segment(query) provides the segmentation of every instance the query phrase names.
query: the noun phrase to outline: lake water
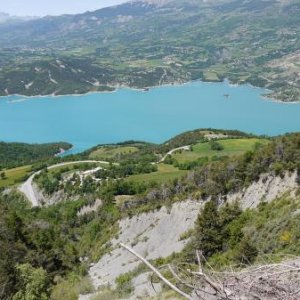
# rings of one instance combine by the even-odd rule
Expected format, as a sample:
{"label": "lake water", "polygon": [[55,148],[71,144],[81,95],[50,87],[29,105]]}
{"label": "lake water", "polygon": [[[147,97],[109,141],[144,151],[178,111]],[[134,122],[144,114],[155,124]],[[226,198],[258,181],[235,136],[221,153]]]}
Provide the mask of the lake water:
{"label": "lake water", "polygon": [[[152,142],[162,142],[175,135],[188,130],[200,128],[236,129],[250,133],[272,135],[282,134],[287,132],[300,131],[300,104],[286,104],[264,100],[261,95],[266,91],[248,86],[232,86],[227,83],[208,83],[195,82],[180,86],[172,86],[153,88],[148,92],[144,92],[127,89],[121,89],[112,93],[96,93],[79,96],[41,97],[25,98],[21,96],[0,97],[0,140],[36,143],[60,141],[71,142],[74,146],[73,152],[77,152],[102,143],[113,143],[128,140],[140,140]],[[224,94],[230,94],[229,98],[224,97]]]}

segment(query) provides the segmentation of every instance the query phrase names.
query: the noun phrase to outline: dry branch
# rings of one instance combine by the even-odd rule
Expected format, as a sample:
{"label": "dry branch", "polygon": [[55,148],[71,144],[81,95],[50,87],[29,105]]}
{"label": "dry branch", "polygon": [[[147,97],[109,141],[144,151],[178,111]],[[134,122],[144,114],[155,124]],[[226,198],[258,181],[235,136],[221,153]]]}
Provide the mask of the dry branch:
{"label": "dry branch", "polygon": [[282,263],[271,263],[262,265],[250,266],[246,268],[235,270],[232,268],[225,272],[215,272],[212,267],[204,268],[201,262],[206,260],[200,251],[195,252],[198,263],[198,271],[194,273],[191,269],[195,270],[195,265],[191,267],[186,264],[175,266],[169,264],[166,266],[179,286],[183,286],[189,290],[190,294],[185,293],[167,279],[154,267],[145,259],[126,245],[122,244],[120,245],[134,255],[144,263],[167,285],[172,289],[187,299],[224,300],[284,300],[300,300],[300,258],[294,257]]}
{"label": "dry branch", "polygon": [[179,289],[168,280],[153,266],[145,259],[131,248],[121,243],[120,242],[120,246],[124,248],[135,256],[139,259],[151,269],[163,282],[176,292],[187,299],[192,300],[193,300],[192,297]]}

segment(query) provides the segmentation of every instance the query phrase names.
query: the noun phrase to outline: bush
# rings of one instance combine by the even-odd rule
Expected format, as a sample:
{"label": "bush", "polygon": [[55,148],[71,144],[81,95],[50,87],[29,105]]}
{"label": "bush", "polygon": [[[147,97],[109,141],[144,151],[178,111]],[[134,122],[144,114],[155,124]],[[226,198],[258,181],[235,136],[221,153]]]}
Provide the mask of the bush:
{"label": "bush", "polygon": [[258,254],[258,251],[256,247],[250,239],[251,238],[245,237],[241,240],[241,241],[237,249],[237,252],[235,256],[235,260],[240,263],[247,265],[248,264],[252,264],[255,260]]}
{"label": "bush", "polygon": [[134,290],[134,288],[131,281],[132,280],[132,276],[131,273],[126,273],[121,275],[116,279],[117,287],[116,289],[121,298],[122,297],[127,296],[131,294]]}
{"label": "bush", "polygon": [[222,146],[219,142],[213,141],[212,142],[211,140],[210,145],[211,150],[216,151],[220,151],[224,150],[223,144]]}
{"label": "bush", "polygon": [[19,281],[22,288],[13,296],[13,300],[44,300],[48,299],[46,292],[46,272],[41,268],[35,269],[29,264],[24,264],[20,265],[17,265],[16,268],[18,272]]}
{"label": "bush", "polygon": [[59,281],[56,286],[52,289],[51,298],[51,300],[77,300],[79,296],[79,294],[88,294],[94,292],[94,289],[91,282],[89,278],[85,277],[81,278],[75,275],[70,275],[68,279]]}
{"label": "bush", "polygon": [[119,298],[116,292],[112,290],[107,288],[108,289],[105,289],[95,296],[91,298],[93,299],[91,300],[114,300],[119,299]]}

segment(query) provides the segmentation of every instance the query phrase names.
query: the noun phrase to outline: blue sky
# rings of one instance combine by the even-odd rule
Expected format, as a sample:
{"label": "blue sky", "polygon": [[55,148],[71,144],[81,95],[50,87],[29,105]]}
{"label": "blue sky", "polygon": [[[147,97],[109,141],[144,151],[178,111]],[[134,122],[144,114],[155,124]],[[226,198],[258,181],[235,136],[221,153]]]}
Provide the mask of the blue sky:
{"label": "blue sky", "polygon": [[75,13],[84,12],[88,10],[95,10],[104,7],[119,4],[127,0],[1,0],[0,12],[4,12],[8,13],[12,15],[25,16],[34,16],[57,15],[67,13]]}

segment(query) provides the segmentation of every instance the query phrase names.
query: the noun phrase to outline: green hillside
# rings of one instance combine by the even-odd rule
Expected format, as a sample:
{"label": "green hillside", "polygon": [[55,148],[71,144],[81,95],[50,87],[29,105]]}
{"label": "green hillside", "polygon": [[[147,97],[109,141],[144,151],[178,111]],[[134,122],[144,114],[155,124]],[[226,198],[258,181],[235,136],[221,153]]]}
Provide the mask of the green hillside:
{"label": "green hillside", "polygon": [[295,0],[262,0],[178,1],[157,1],[164,4],[150,4],[145,1],[137,1],[78,15],[68,15],[57,17],[50,17],[14,24],[0,24],[0,95],[15,94],[33,95],[83,93],[94,91],[111,90],[120,85],[142,88],[164,84],[185,82],[197,79],[208,81],[222,81],[226,78],[237,84],[249,83],[255,86],[266,87],[272,91],[269,96],[284,101],[299,101],[299,38],[299,1]]}
{"label": "green hillside", "polygon": [[[262,203],[256,208],[242,211],[238,204],[228,204],[218,209],[218,200],[221,195],[226,195],[248,186],[257,181],[260,175],[268,173],[272,176],[283,176],[287,172],[296,172],[296,182],[300,184],[300,134],[296,133],[270,139],[267,143],[262,138],[261,146],[237,155],[221,157],[217,160],[208,160],[200,166],[195,166],[191,172],[183,171],[180,177],[173,177],[172,172],[177,170],[172,166],[159,165],[157,170],[151,169],[144,162],[134,163],[123,162],[119,165],[106,170],[107,179],[101,182],[93,181],[91,177],[86,177],[80,184],[78,176],[72,177],[70,182],[61,183],[56,187],[66,195],[68,200],[49,206],[31,208],[23,195],[16,191],[0,193],[0,222],[1,227],[0,236],[0,299],[24,299],[25,295],[30,295],[31,299],[61,299],[61,294],[67,299],[76,300],[79,294],[93,291],[90,281],[86,276],[87,266],[112,250],[110,240],[119,234],[118,222],[121,218],[155,210],[165,205],[169,207],[176,201],[191,199],[206,201],[204,208],[199,213],[195,229],[186,233],[181,239],[191,238],[183,251],[168,258],[152,261],[158,267],[170,261],[180,264],[195,262],[195,251],[200,245],[208,262],[218,270],[229,264],[247,264],[267,255],[278,258],[288,254],[299,255],[299,188],[292,194],[285,195],[271,203]],[[99,299],[106,293],[108,299],[123,299],[131,294],[131,281],[134,273],[124,274],[119,278],[116,290],[105,292]],[[96,166],[82,166],[77,169],[54,170],[48,173],[45,168],[39,177],[50,176],[58,182],[63,178],[63,173],[81,170],[85,171]],[[248,150],[251,139],[247,140],[245,149],[245,140],[234,139],[221,141],[225,147],[232,143],[229,149]],[[83,215],[78,212],[87,205],[93,205],[96,199],[101,199],[102,207]],[[156,185],[150,182],[156,175],[159,179]],[[128,176],[129,172],[141,173]],[[123,175],[131,181],[119,178]],[[118,202],[119,196],[126,200]],[[186,138],[192,134],[187,132]]]}
{"label": "green hillside", "polygon": [[205,142],[199,143],[194,145],[190,151],[180,151],[172,155],[173,158],[180,163],[190,162],[199,159],[206,157],[210,158],[214,158],[222,156],[230,156],[239,155],[252,150],[256,147],[268,143],[268,141],[263,139],[252,138],[244,139],[240,139],[236,139],[220,140],[219,141]]}
{"label": "green hillside", "polygon": [[71,149],[72,145],[68,143],[62,143],[36,144],[14,143],[10,143],[0,142],[0,168],[10,168],[43,161],[52,158],[62,150],[66,150]]}

